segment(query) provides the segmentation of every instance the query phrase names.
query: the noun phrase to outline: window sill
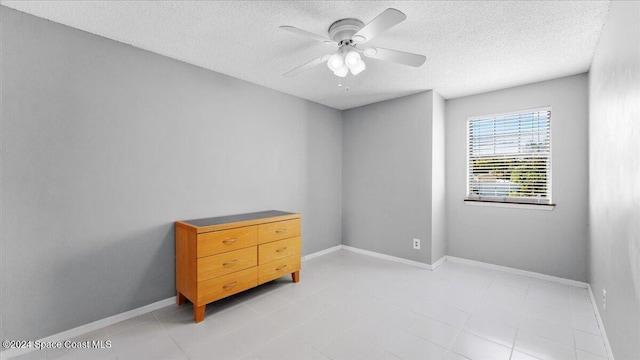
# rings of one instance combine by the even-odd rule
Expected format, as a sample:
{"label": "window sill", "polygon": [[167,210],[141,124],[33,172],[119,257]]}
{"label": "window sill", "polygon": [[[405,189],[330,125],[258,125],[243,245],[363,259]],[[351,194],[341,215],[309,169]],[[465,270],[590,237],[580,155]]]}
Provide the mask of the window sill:
{"label": "window sill", "polygon": [[556,204],[546,204],[528,203],[508,202],[485,200],[473,200],[465,199],[464,201],[465,205],[475,206],[496,207],[510,208],[525,209],[535,210],[552,211]]}

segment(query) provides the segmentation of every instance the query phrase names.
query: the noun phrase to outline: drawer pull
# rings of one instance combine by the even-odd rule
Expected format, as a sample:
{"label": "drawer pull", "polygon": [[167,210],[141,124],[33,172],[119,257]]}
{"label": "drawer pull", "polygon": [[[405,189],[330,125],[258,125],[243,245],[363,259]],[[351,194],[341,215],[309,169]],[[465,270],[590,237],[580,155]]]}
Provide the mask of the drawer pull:
{"label": "drawer pull", "polygon": [[276,267],[276,271],[280,271],[287,268],[288,266],[289,265],[284,265],[282,266],[281,266],[277,268]]}
{"label": "drawer pull", "polygon": [[222,264],[225,267],[229,267],[234,265],[238,263],[238,260],[237,259],[229,262],[226,262]]}
{"label": "drawer pull", "polygon": [[286,232],[288,230],[286,229],[282,229],[274,231],[279,234],[282,233]]}
{"label": "drawer pull", "polygon": [[237,240],[237,238],[230,238],[232,239],[227,239],[223,240],[223,243],[229,245],[227,244],[232,244],[236,242]]}
{"label": "drawer pull", "polygon": [[274,251],[278,252],[282,252],[287,250],[287,247],[284,247],[282,248],[277,249]]}
{"label": "drawer pull", "polygon": [[223,288],[223,289],[227,290],[232,288],[236,286],[238,284],[237,281],[229,284],[224,285]]}

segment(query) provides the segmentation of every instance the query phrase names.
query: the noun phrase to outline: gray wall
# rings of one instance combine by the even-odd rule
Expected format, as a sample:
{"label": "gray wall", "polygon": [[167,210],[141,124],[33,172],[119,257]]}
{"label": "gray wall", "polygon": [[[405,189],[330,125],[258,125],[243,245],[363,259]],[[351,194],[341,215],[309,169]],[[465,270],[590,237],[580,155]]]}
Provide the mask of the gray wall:
{"label": "gray wall", "polygon": [[[588,138],[588,107],[587,74],[573,76],[492,92],[449,100],[446,104],[446,136],[447,220],[448,254],[454,256],[556,276],[581,281],[587,281],[588,275],[587,236]],[[552,133],[552,180],[553,202],[558,205],[551,211],[465,205],[466,185],[466,122],[468,117],[535,108],[552,105],[551,129]]]}
{"label": "gray wall", "polygon": [[[343,111],[343,244],[425,263],[431,263],[431,160],[432,106],[433,96],[430,91]],[[415,251],[412,247],[412,238],[421,238],[421,249]]]}
{"label": "gray wall", "polygon": [[438,94],[432,90],[433,98],[433,112],[432,123],[433,127],[431,156],[432,154],[432,199],[431,203],[432,207],[432,250],[430,263],[432,264],[439,260],[447,254],[446,223],[446,184],[445,177],[446,173],[445,158],[445,100]]}
{"label": "gray wall", "polygon": [[[590,149],[589,153],[590,177],[589,195],[590,243],[590,283],[616,359],[640,359],[640,2],[612,2],[589,74],[590,111],[589,132]],[[607,310],[602,307],[602,288],[607,290]]]}
{"label": "gray wall", "polygon": [[36,339],[167,298],[175,294],[173,221],[269,209],[293,211],[303,213],[303,254],[307,254],[341,243],[342,123],[339,111],[2,7],[1,11],[2,75],[2,212],[1,247],[2,339]]}

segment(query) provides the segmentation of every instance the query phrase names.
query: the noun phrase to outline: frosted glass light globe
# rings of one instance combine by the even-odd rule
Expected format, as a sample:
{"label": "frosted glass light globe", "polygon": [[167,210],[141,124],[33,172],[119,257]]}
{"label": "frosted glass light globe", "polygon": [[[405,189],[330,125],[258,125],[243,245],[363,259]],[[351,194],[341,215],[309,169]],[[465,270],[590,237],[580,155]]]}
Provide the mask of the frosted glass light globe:
{"label": "frosted glass light globe", "polygon": [[345,77],[349,71],[348,67],[343,65],[342,66],[335,71],[334,70],[334,75],[341,77]]}
{"label": "frosted glass light globe", "polygon": [[359,74],[361,72],[366,69],[366,67],[365,63],[361,60],[354,65],[349,67],[351,71],[351,72],[354,76]]}
{"label": "frosted glass light globe", "polygon": [[339,53],[335,53],[328,59],[327,64],[330,70],[334,72],[341,68],[344,64],[344,60],[341,54]]}
{"label": "frosted glass light globe", "polygon": [[351,51],[346,54],[344,62],[350,68],[353,66],[357,65],[361,60],[360,54],[354,51]]}

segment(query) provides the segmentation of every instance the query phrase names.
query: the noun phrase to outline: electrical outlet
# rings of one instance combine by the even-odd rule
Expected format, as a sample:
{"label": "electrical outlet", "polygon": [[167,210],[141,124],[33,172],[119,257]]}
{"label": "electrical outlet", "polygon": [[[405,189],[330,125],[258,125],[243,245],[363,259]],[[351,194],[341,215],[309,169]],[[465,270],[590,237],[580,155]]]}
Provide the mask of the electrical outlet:
{"label": "electrical outlet", "polygon": [[419,251],[420,247],[420,239],[415,239],[414,237],[413,242],[413,247],[414,249],[418,249]]}
{"label": "electrical outlet", "polygon": [[603,310],[607,311],[606,310],[606,291],[604,288],[602,291],[602,298]]}

